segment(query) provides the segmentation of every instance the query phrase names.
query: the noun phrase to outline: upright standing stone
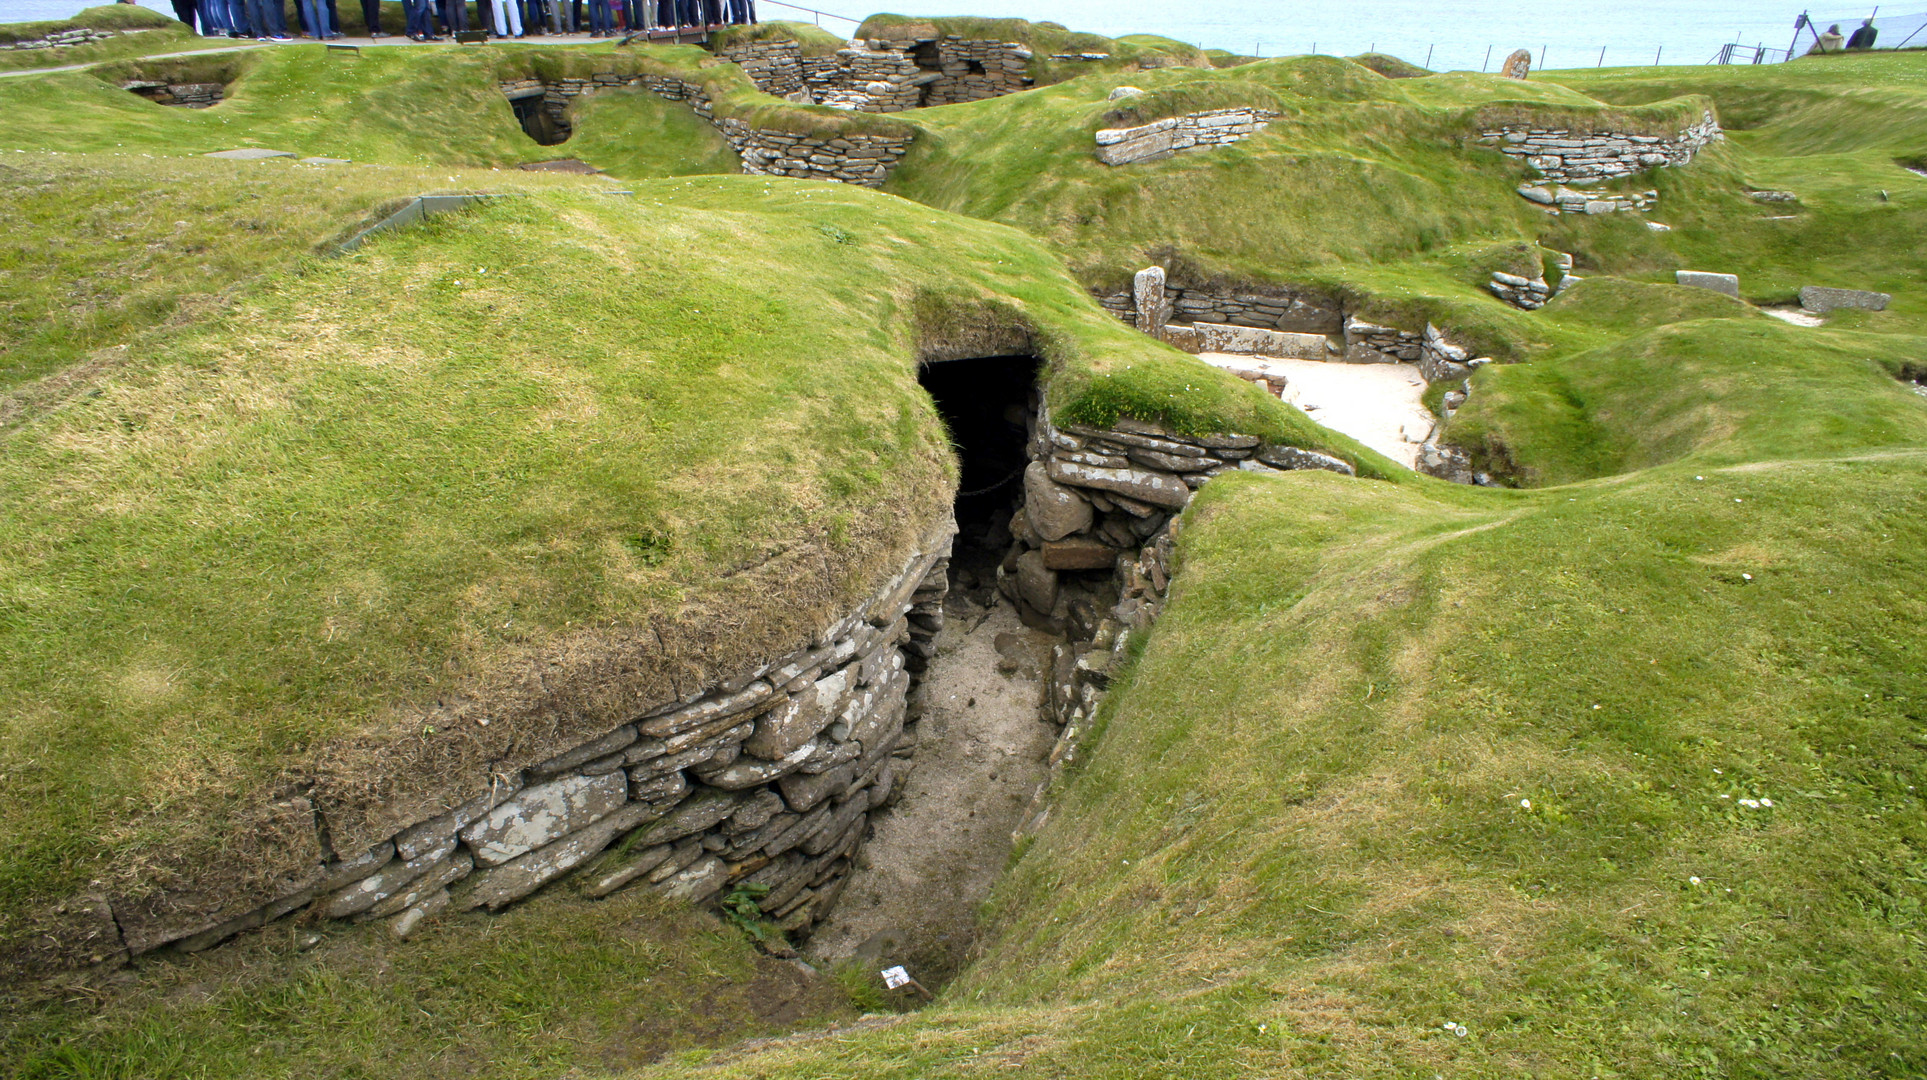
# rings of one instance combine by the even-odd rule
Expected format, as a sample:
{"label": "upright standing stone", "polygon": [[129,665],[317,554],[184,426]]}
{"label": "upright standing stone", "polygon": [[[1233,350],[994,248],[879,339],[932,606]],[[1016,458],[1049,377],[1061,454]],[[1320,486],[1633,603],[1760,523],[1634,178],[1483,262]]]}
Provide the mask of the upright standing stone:
{"label": "upright standing stone", "polygon": [[1167,318],[1165,305],[1166,293],[1164,268],[1153,266],[1137,272],[1133,281],[1133,294],[1136,307],[1138,328],[1155,337],[1162,338]]}
{"label": "upright standing stone", "polygon": [[1531,65],[1531,55],[1528,49],[1518,49],[1508,56],[1502,66],[1501,73],[1504,77],[1520,80],[1524,80],[1528,78]]}
{"label": "upright standing stone", "polygon": [[1694,271],[1681,270],[1676,272],[1676,281],[1678,285],[1700,288],[1722,293],[1735,298],[1740,297],[1737,275]]}

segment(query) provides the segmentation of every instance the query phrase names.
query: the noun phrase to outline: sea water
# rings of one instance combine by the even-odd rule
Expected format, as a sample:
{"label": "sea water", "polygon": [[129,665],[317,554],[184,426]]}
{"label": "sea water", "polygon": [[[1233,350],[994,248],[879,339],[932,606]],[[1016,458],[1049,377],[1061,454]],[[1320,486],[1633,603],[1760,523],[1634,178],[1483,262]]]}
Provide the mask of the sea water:
{"label": "sea water", "polygon": [[[1345,3],[1282,3],[1275,0],[1210,0],[1180,4],[1147,0],[889,0],[885,9],[907,14],[938,15],[967,14],[1058,22],[1073,29],[1113,36],[1134,33],[1158,34],[1205,47],[1267,57],[1314,52],[1348,56],[1375,49],[1438,70],[1497,70],[1506,55],[1519,47],[1531,50],[1535,68],[1706,63],[1728,42],[1785,50],[1794,38],[1793,23],[1804,7],[1788,0],[1510,0],[1351,0]],[[88,5],[80,0],[0,0],[0,22],[66,18]],[[870,13],[854,0],[795,0],[798,5],[859,19]],[[1870,12],[1845,11],[1846,0],[1827,0],[1843,6],[1815,9],[1820,26],[1839,21],[1846,31]],[[761,18],[812,21],[820,18],[767,0],[758,0]],[[855,21],[822,17],[825,28],[846,36],[856,29]],[[143,6],[172,12],[167,0],[143,0]],[[1812,34],[1802,31],[1799,51],[1811,43]],[[1905,9],[1927,8],[1925,1]]]}

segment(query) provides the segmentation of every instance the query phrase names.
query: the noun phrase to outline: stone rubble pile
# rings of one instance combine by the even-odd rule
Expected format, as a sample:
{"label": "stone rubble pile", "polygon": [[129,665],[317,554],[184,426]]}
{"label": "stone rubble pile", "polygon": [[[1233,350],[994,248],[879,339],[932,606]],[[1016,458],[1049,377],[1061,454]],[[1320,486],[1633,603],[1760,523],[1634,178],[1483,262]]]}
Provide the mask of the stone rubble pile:
{"label": "stone rubble pile", "polygon": [[384,920],[396,937],[407,938],[440,912],[504,907],[569,874],[590,898],[643,884],[698,904],[739,885],[767,886],[759,906],[785,930],[805,932],[834,902],[867,831],[868,814],[899,797],[915,760],[916,726],[905,705],[913,674],[927,663],[941,618],[954,525],[947,514],[889,580],[810,644],[679,701],[669,702],[558,756],[477,777],[473,796],[367,850],[317,867],[301,888],[248,912],[208,913],[201,927],[169,938],[179,951],[196,951],[305,908],[318,919]]}
{"label": "stone rubble pile", "polygon": [[586,78],[566,78],[550,84],[533,78],[500,81],[502,93],[514,100],[541,88],[545,109],[560,131],[569,131],[568,108],[573,99],[605,89],[645,88],[668,100],[687,101],[697,114],[717,128],[741,158],[745,173],[834,181],[880,188],[911,145],[911,136],[859,133],[841,134],[804,134],[755,127],[737,118],[715,116],[710,99],[702,87],[675,77],[602,73]]}
{"label": "stone rubble pile", "polygon": [[1620,212],[1646,212],[1657,204],[1658,192],[1654,190],[1626,193],[1613,193],[1571,189],[1562,185],[1551,189],[1537,185],[1521,185],[1516,191],[1529,201],[1548,207],[1548,214],[1586,214],[1599,215]]}
{"label": "stone rubble pile", "polygon": [[1101,129],[1095,135],[1097,159],[1102,163],[1111,166],[1159,160],[1184,152],[1205,149],[1237,142],[1262,130],[1279,115],[1276,111],[1250,108],[1236,108],[1205,111],[1167,118],[1131,128]]}
{"label": "stone rubble pile", "polygon": [[1502,142],[1501,153],[1520,158],[1546,179],[1560,183],[1587,184],[1628,176],[1649,168],[1687,165],[1704,146],[1723,138],[1722,128],[1709,110],[1700,123],[1687,127],[1672,138],[1607,132],[1595,133],[1525,126],[1508,126],[1481,132],[1482,141]]}
{"label": "stone rubble pile", "polygon": [[122,88],[162,105],[192,108],[208,108],[224,98],[224,84],[218,82],[173,84],[152,81],[132,80],[121,84]]}
{"label": "stone rubble pile", "polygon": [[68,48],[97,41],[111,40],[123,33],[141,33],[144,29],[120,31],[86,28],[74,28],[34,39],[29,39],[0,45],[0,49],[11,50],[31,50]]}
{"label": "stone rubble pile", "polygon": [[1534,310],[1543,307],[1552,294],[1551,286],[1541,277],[1529,278],[1500,271],[1493,271],[1487,287],[1495,296],[1517,307],[1527,310]]}

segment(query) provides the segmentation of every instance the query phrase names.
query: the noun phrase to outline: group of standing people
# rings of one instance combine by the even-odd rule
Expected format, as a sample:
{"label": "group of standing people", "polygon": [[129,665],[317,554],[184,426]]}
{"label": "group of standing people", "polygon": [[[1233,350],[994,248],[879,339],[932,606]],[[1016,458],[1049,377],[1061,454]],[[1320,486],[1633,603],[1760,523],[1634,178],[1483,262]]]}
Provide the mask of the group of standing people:
{"label": "group of standing people", "polygon": [[[490,30],[499,38],[589,32],[591,37],[606,37],[658,27],[755,23],[754,0],[474,0],[477,29]],[[293,41],[282,0],[172,0],[178,19],[207,36]],[[401,0],[408,39],[419,41],[440,41],[444,35],[470,30],[469,0]],[[295,0],[300,33],[317,41],[343,37],[336,0]],[[371,38],[382,38],[380,0],[360,0],[364,23]]]}

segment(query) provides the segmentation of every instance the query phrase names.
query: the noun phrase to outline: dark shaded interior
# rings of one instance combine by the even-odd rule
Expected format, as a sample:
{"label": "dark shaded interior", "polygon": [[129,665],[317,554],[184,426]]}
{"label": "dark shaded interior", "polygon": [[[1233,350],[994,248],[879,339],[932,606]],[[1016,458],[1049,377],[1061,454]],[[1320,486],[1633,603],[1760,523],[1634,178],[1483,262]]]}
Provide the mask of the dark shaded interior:
{"label": "dark shaded interior", "polygon": [[542,145],[555,145],[566,141],[572,133],[571,127],[564,123],[559,123],[546,107],[546,97],[540,93],[509,99],[517,121],[532,140]]}
{"label": "dark shaded interior", "polygon": [[1022,474],[1029,460],[1027,450],[1029,421],[1034,405],[1038,358],[1029,355],[962,359],[924,364],[918,377],[943,419],[960,462],[961,474],[955,510],[959,531],[953,555],[953,585],[967,589],[994,584],[995,568],[1012,541],[1009,526],[1012,509],[1022,495]]}

